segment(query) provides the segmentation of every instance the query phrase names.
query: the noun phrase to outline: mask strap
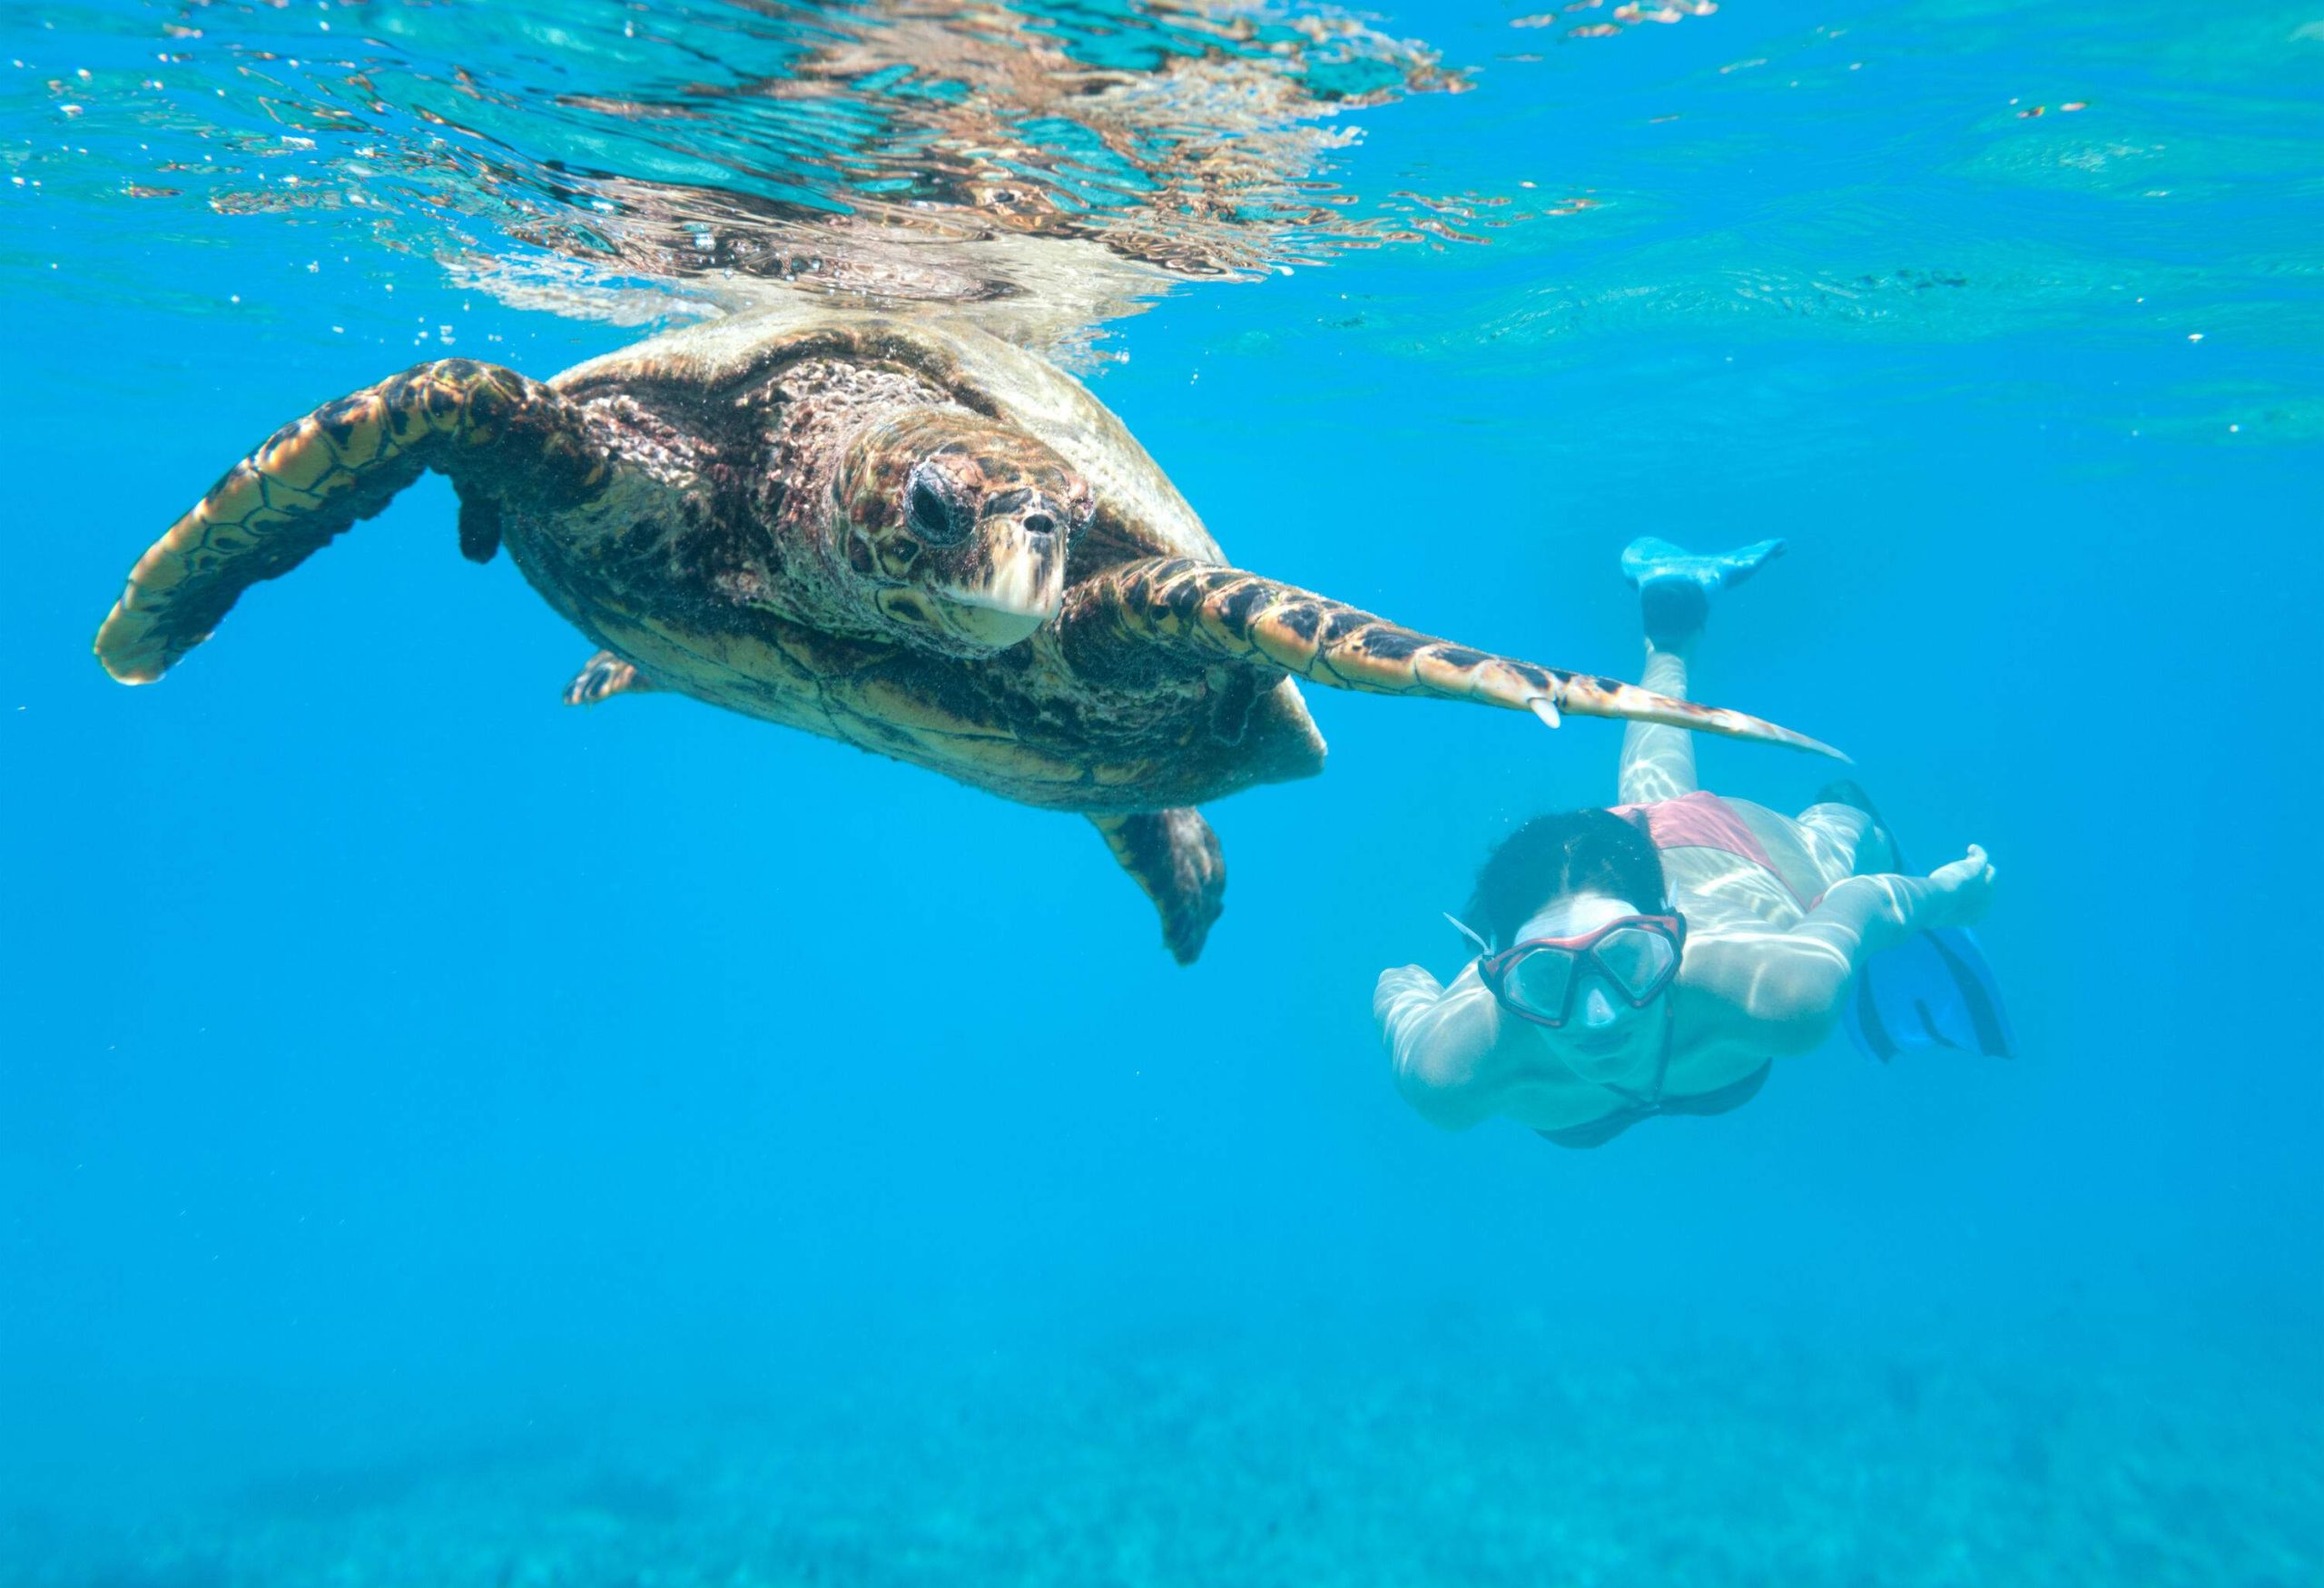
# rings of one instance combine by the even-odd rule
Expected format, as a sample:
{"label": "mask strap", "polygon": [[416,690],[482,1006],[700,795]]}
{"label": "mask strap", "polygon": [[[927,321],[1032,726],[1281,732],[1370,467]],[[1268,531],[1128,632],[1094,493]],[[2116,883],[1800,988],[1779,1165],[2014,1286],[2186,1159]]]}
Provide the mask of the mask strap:
{"label": "mask strap", "polygon": [[1482,936],[1450,912],[1445,911],[1443,917],[1473,944],[1482,957],[1490,957],[1494,951]]}

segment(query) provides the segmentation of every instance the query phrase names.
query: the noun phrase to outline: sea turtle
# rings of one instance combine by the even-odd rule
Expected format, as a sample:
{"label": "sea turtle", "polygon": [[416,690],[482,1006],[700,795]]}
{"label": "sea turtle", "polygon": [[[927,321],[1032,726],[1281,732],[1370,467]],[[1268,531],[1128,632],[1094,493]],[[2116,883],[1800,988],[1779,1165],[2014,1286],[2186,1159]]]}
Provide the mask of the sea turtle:
{"label": "sea turtle", "polygon": [[1013,801],[1086,815],[1161,912],[1167,945],[1182,963],[1195,959],[1219,909],[1225,873],[1216,836],[1194,806],[1254,784],[1316,774],[1325,749],[1292,678],[1360,691],[1433,695],[1529,711],[1555,726],[1560,711],[1647,720],[1819,749],[1816,743],[1759,720],[1440,641],[1315,594],[1230,567],[1191,508],[1113,414],[1078,383],[1040,358],[962,322],[782,308],[684,329],[582,364],[547,382],[462,358],[423,363],[286,425],[233,469],[138,560],[94,646],[107,671],[126,683],[154,681],[211,632],[247,586],[282,575],[432,468],[456,486],[461,551],[481,563],[505,544],[529,583],[601,649],[566,689],[572,705],[645,690],[671,691],[931,768]]}

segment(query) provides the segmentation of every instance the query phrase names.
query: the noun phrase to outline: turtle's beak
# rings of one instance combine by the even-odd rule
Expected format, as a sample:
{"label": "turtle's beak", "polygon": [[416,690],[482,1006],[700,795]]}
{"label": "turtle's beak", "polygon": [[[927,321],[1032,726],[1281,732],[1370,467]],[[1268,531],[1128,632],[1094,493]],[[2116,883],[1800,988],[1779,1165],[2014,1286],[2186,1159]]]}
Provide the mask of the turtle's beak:
{"label": "turtle's beak", "polygon": [[940,624],[979,651],[996,651],[1020,643],[1059,613],[1064,595],[1068,520],[1062,508],[1037,490],[1008,491],[989,503],[978,525],[979,553],[959,577],[932,590]]}

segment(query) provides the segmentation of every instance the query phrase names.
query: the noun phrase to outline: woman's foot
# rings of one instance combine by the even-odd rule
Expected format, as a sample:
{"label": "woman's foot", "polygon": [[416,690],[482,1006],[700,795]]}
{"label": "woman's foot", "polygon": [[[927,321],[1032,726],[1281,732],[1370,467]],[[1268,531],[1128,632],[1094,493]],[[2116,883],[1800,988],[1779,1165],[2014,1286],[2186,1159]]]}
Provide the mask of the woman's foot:
{"label": "woman's foot", "polygon": [[1728,552],[1698,556],[1659,538],[1643,538],[1633,541],[1623,552],[1620,562],[1625,577],[1640,593],[1642,616],[1649,641],[1664,650],[1686,644],[1699,633],[1707,618],[1711,596],[1727,586],[1738,584],[1785,550],[1786,542],[1776,538]]}

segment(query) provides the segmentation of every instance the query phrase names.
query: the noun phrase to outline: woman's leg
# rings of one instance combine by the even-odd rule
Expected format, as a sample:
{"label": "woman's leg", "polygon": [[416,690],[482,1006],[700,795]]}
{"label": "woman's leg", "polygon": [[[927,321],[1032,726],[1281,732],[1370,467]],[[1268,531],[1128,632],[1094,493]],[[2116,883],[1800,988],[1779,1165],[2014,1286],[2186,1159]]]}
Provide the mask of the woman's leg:
{"label": "woman's leg", "polygon": [[1820,790],[1820,799],[1796,818],[1800,841],[1817,864],[1827,888],[1849,875],[1890,873],[1902,868],[1895,844],[1868,798],[1855,783],[1841,780]]}
{"label": "woman's leg", "polygon": [[[1729,553],[1698,557],[1663,540],[1641,538],[1627,547],[1620,561],[1625,577],[1640,592],[1648,659],[1641,683],[1649,689],[1679,698],[1688,698],[1689,655],[1707,617],[1712,594],[1741,581],[1784,550],[1781,540],[1767,541]],[[1619,801],[1623,804],[1646,804],[1689,794],[1698,788],[1692,734],[1687,730],[1633,721],[1625,735],[1619,783]]]}
{"label": "woman's leg", "polygon": [[1811,805],[1795,819],[1796,835],[1816,870],[1821,889],[1827,889],[1846,877],[1860,873],[1878,873],[1895,870],[1886,836],[1866,812],[1846,804],[1827,802]]}
{"label": "woman's leg", "polygon": [[[1698,788],[1692,733],[1672,726],[1632,721],[1625,733],[1620,770],[1619,802],[1625,804],[1640,804],[1674,798]],[[1649,640],[1647,663],[1641,681],[1645,688],[1676,698],[1688,699],[1689,666],[1686,646],[1663,649]]]}

